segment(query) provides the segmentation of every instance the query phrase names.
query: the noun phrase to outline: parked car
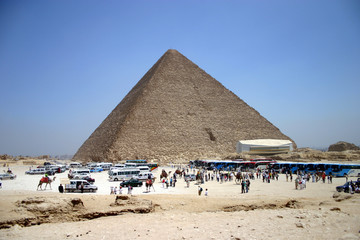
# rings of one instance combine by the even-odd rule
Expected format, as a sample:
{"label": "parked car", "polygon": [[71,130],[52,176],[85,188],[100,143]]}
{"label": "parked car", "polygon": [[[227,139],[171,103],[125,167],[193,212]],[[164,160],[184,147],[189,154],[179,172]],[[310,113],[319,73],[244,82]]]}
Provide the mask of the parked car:
{"label": "parked car", "polygon": [[[347,182],[343,185],[335,187],[337,188],[335,189],[339,192],[345,191],[343,192],[349,192],[349,184],[352,182]],[[360,179],[356,180],[358,181],[353,181],[352,183],[359,188],[360,186]],[[352,190],[355,191],[355,189]]]}
{"label": "parked car", "polygon": [[126,181],[124,181],[121,183],[120,184],[121,187],[128,187],[129,185],[133,187],[139,187],[143,185],[142,181],[141,181],[137,179],[131,178],[130,180]]}
{"label": "parked car", "polygon": [[81,190],[81,186],[83,183],[83,191],[86,192],[94,192],[98,190],[97,186],[94,185],[85,180],[70,180],[70,184],[65,184],[65,192],[80,192]]}
{"label": "parked car", "polygon": [[185,181],[195,181],[196,179],[196,175],[194,174],[188,174],[184,176]]}
{"label": "parked car", "polygon": [[47,170],[44,168],[35,168],[37,169],[32,169],[25,172],[25,174],[31,174],[29,175],[39,174],[43,174],[54,175],[55,173],[55,171],[51,170]]}
{"label": "parked car", "polygon": [[88,182],[93,183],[95,182],[95,179],[88,176],[89,177],[84,177],[83,180],[87,180]]}
{"label": "parked car", "polygon": [[11,179],[11,180],[16,178],[16,175],[15,175],[11,173],[0,173],[0,180]]}
{"label": "parked car", "polygon": [[89,182],[94,183],[95,181],[95,179],[93,178],[91,178],[91,176],[87,174],[78,174],[80,175],[75,175],[73,179],[76,180],[80,180],[78,179],[83,180],[85,180]]}
{"label": "parked car", "polygon": [[103,170],[103,168],[101,167],[91,167],[90,170],[90,172],[102,172]]}

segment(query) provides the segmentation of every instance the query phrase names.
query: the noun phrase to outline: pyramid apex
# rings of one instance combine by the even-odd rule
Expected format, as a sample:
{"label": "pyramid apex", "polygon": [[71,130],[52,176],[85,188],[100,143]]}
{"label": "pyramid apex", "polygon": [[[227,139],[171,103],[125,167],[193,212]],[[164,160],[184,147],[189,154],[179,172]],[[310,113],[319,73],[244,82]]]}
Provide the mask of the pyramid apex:
{"label": "pyramid apex", "polygon": [[169,49],[165,52],[168,53],[170,53],[175,54],[173,53],[179,54],[180,52],[175,49]]}

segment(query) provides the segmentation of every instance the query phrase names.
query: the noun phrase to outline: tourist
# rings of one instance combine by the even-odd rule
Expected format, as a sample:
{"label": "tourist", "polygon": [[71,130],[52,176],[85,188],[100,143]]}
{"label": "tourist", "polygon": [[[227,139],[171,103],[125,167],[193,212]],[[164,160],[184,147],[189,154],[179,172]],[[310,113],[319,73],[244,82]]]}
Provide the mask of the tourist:
{"label": "tourist", "polygon": [[198,187],[198,194],[200,197],[203,190],[199,185]]}
{"label": "tourist", "polygon": [[119,194],[122,194],[122,186],[119,186]]}
{"label": "tourist", "polygon": [[241,193],[245,193],[246,183],[243,179],[242,181],[241,186]]}
{"label": "tourist", "polygon": [[246,193],[248,193],[250,185],[250,181],[248,178],[246,181]]}
{"label": "tourist", "polygon": [[110,186],[110,195],[114,194],[114,187],[112,186]]}
{"label": "tourist", "polygon": [[58,188],[59,192],[62,193],[64,192],[64,188],[62,184],[60,184]]}
{"label": "tourist", "polygon": [[117,186],[115,186],[114,191],[115,196],[117,193]]}
{"label": "tourist", "polygon": [[205,196],[208,196],[208,189],[206,189],[205,192]]}

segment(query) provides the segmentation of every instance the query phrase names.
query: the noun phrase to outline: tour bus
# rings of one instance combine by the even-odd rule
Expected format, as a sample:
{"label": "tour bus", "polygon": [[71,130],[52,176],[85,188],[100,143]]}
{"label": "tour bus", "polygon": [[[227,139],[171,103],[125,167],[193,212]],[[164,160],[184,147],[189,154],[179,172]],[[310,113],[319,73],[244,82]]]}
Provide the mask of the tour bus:
{"label": "tour bus", "polygon": [[126,160],[126,163],[136,163],[139,167],[141,164],[146,165],[147,164],[147,160],[143,159],[138,159],[134,160]]}
{"label": "tour bus", "polygon": [[135,163],[125,163],[125,167],[128,168],[136,168],[138,165]]}
{"label": "tour bus", "polygon": [[271,168],[278,172],[283,173],[289,172],[296,173],[300,171],[304,173],[314,173],[323,172],[327,175],[331,174],[335,177],[342,177],[346,176],[353,177],[360,176],[360,164],[353,164],[331,163],[317,163],[289,162],[281,162],[272,164],[271,163]]}
{"label": "tour bus", "polygon": [[137,168],[124,168],[122,169],[116,169],[109,171],[109,180],[111,181],[128,180],[132,178],[136,178],[140,173],[140,170]]}
{"label": "tour bus", "polygon": [[116,164],[112,167],[120,168],[124,168],[125,166],[125,164]]}

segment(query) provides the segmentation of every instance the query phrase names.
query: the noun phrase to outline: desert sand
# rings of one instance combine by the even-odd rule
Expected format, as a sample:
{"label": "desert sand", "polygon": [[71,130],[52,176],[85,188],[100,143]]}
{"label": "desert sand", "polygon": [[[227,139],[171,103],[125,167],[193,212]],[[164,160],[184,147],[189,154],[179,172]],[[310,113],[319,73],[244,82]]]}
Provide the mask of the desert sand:
{"label": "desert sand", "polygon": [[[145,187],[135,188],[131,197],[125,189],[122,195],[124,199],[115,201],[116,195],[110,195],[110,186],[118,186],[119,182],[108,182],[106,172],[92,174],[100,191],[96,193],[74,194],[61,194],[57,192],[58,184],[66,180],[67,172],[58,175],[51,189],[37,191],[36,187],[41,176],[31,176],[23,174],[30,166],[10,166],[17,176],[17,180],[3,180],[3,187],[0,191],[0,239],[360,239],[360,224],[359,194],[336,193],[335,187],[346,182],[344,178],[335,178],[332,183],[308,182],[306,189],[296,191],[294,182],[287,182],[284,175],[280,175],[279,179],[266,184],[260,179],[251,180],[250,192],[241,195],[241,187],[233,181],[221,183],[214,181],[206,182],[200,186],[209,192],[209,196],[198,196],[198,186],[193,181],[188,189],[183,179],[179,179],[175,187],[163,188],[161,183],[157,180],[154,186],[155,190],[147,194]],[[158,176],[162,168],[161,166],[154,174]],[[166,167],[166,171],[174,171],[174,168]],[[2,167],[0,171],[7,170]]]}

